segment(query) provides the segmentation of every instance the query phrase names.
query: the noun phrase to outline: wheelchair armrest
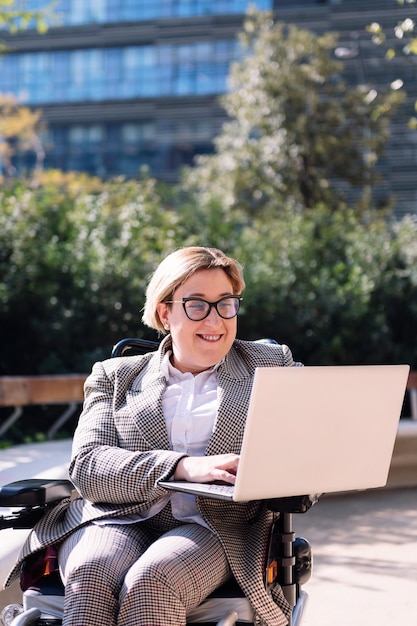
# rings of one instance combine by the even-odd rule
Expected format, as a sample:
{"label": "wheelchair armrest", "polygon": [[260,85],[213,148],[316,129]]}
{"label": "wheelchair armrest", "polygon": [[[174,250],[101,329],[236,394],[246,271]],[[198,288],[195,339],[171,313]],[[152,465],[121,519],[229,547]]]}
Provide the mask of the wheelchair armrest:
{"label": "wheelchair armrest", "polygon": [[68,480],[34,479],[28,479],[10,483],[0,487],[0,507],[42,507],[70,496],[73,489],[72,483]]}
{"label": "wheelchair armrest", "polygon": [[313,505],[317,503],[322,494],[312,494],[310,495],[296,496],[277,498],[267,500],[267,508],[273,512],[288,513],[306,513]]}

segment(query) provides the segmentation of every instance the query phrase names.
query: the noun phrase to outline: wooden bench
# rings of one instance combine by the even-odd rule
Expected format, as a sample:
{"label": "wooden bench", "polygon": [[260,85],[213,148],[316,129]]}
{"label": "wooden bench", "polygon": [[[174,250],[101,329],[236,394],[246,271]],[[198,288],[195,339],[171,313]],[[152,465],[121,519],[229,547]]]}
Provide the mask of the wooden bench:
{"label": "wooden bench", "polygon": [[11,376],[0,377],[0,407],[14,407],[12,414],[0,426],[0,436],[4,435],[7,431],[20,417],[23,411],[23,407],[30,405],[66,405],[67,407],[62,414],[47,431],[47,438],[52,439],[61,426],[65,423],[83,401],[83,387],[87,374],[74,374],[72,375],[30,376],[29,377]]}
{"label": "wooden bench", "polygon": [[399,424],[391,462],[387,485],[388,488],[394,488],[415,487],[417,484],[417,370],[410,373],[407,386],[409,396],[411,419],[401,419]]}
{"label": "wooden bench", "polygon": [[[27,377],[13,376],[0,377],[0,407],[14,407],[14,411],[0,426],[0,437],[18,420],[22,413],[24,406],[33,405],[67,405],[67,409],[49,429],[47,433],[48,439],[52,439],[61,426],[65,423],[83,401],[83,387],[87,374],[73,374],[71,375],[32,376]],[[417,421],[417,371],[412,371],[409,376],[407,388],[409,394],[411,418]]]}
{"label": "wooden bench", "polygon": [[417,420],[417,371],[411,371],[408,378],[407,388],[409,396],[410,401],[410,405],[411,417],[413,420]]}

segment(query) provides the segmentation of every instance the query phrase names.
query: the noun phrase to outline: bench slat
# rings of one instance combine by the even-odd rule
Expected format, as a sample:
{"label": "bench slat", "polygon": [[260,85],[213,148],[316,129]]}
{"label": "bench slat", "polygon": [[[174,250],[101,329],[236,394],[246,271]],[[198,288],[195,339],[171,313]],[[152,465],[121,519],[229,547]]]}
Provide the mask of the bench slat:
{"label": "bench slat", "polygon": [[[33,376],[26,377],[14,376],[6,376],[0,377],[0,407],[23,406],[33,404],[54,404],[79,403],[83,402],[83,387],[87,374],[69,374],[67,375]],[[407,389],[411,391],[417,390],[417,371],[411,371],[408,378]]]}
{"label": "bench slat", "polygon": [[83,401],[83,387],[87,375],[81,374],[23,377],[14,376],[9,377],[5,376],[0,378],[0,406],[21,406],[33,404],[63,404]]}
{"label": "bench slat", "polygon": [[407,389],[417,389],[417,371],[410,371],[407,384]]}

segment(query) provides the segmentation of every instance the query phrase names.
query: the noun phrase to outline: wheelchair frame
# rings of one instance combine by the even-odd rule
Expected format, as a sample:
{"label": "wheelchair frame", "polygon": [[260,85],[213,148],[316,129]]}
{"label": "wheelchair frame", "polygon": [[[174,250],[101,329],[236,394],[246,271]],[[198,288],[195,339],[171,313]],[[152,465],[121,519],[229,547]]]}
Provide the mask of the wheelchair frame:
{"label": "wheelchair frame", "polygon": [[[312,563],[311,547],[306,539],[295,536],[293,529],[293,515],[307,512],[318,500],[318,496],[305,495],[267,500],[267,506],[274,514],[264,572],[266,585],[279,581],[285,598],[293,608],[289,626],[300,626],[308,600],[308,594],[301,588],[311,577]],[[68,480],[29,479],[8,484],[0,488],[0,507],[17,508],[17,510],[0,517],[0,531],[7,528],[22,529],[30,529],[49,510],[58,504],[61,500],[70,496],[73,489],[72,483]],[[135,355],[155,350],[159,345],[155,342],[134,338],[127,338],[118,342],[112,349],[111,357]],[[41,609],[34,607],[20,613],[10,622],[10,626],[49,625],[58,626],[62,620],[44,618]],[[236,597],[244,597],[236,582],[232,581],[216,590],[209,598],[214,600],[223,597],[230,598],[231,604]],[[238,621],[238,613],[232,607],[222,619],[217,622],[217,626],[230,626],[237,623],[249,623]],[[19,613],[20,608],[11,605],[3,610]],[[47,585],[53,575],[49,574],[41,580]],[[225,589],[229,590],[230,586],[234,587],[231,592],[221,596]],[[274,340],[260,340],[270,342]]]}

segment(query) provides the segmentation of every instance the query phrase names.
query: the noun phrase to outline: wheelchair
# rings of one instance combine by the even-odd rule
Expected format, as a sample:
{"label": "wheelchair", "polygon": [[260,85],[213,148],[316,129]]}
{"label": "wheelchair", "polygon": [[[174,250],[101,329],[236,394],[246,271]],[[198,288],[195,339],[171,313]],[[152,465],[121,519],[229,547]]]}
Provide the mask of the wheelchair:
{"label": "wheelchair", "polygon": [[[279,583],[288,602],[293,608],[288,626],[301,626],[308,600],[308,594],[302,587],[310,578],[312,570],[312,552],[308,541],[304,538],[295,536],[292,525],[293,515],[306,513],[319,499],[318,494],[271,499],[266,504],[273,515],[264,565],[264,580],[267,587],[275,582]],[[24,564],[21,575],[22,603],[9,605],[4,608],[1,615],[2,626],[60,626],[62,622],[64,593],[64,586],[56,569],[43,562],[40,570],[28,560]],[[28,479],[10,483],[0,487],[0,507],[8,508],[8,513],[0,517],[0,529],[30,529],[47,512],[65,499],[71,498],[74,488],[69,480]],[[198,626],[231,626],[235,624],[254,624],[253,610],[236,581],[231,580],[217,589],[198,607],[188,614],[186,624]],[[137,355],[157,349],[158,343],[135,338],[128,338],[120,341],[113,348],[111,357]],[[27,584],[28,577],[32,581]]]}

